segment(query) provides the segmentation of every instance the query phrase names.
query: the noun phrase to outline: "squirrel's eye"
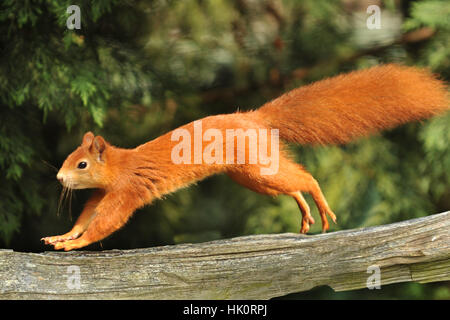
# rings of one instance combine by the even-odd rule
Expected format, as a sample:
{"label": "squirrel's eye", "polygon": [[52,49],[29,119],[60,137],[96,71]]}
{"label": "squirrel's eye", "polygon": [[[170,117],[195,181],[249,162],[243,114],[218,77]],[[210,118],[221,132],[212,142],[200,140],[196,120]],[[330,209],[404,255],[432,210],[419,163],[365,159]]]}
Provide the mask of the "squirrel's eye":
{"label": "squirrel's eye", "polygon": [[83,169],[87,167],[87,163],[83,161],[79,163],[78,166],[79,169]]}

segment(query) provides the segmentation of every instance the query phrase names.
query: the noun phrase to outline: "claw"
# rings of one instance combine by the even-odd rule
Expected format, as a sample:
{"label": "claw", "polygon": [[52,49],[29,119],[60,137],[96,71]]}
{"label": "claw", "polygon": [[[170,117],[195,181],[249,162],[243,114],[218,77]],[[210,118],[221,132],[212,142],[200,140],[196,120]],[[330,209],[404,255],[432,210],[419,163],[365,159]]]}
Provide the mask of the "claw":
{"label": "claw", "polygon": [[337,224],[337,218],[334,214],[333,212],[329,211],[327,213],[335,224]]}

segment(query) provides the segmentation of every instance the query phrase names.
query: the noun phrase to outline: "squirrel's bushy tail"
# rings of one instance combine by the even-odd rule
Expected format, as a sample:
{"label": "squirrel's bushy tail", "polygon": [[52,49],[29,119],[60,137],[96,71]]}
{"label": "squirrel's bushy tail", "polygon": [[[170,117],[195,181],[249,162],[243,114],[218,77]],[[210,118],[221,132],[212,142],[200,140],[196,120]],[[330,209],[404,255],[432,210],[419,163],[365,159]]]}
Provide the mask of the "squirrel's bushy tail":
{"label": "squirrel's bushy tail", "polygon": [[344,143],[380,130],[394,127],[407,122],[424,119],[443,112],[449,109],[449,103],[445,83],[435,78],[430,72],[423,69],[390,64],[353,72],[327,79],[293,90],[262,106],[257,112],[268,124],[270,128],[279,129],[280,138],[290,142],[295,142],[301,144],[337,144]]}

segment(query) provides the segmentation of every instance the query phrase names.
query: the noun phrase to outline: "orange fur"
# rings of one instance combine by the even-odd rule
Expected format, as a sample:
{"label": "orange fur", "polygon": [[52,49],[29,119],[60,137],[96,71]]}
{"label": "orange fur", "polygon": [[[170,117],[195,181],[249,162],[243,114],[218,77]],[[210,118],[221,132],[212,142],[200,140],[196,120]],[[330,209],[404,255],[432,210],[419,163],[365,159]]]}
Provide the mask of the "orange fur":
{"label": "orange fur", "polygon": [[[319,209],[323,232],[329,228],[327,214],[336,222],[336,218],[327,203],[316,180],[298,164],[292,161],[282,142],[280,142],[278,171],[272,175],[261,175],[262,164],[249,164],[250,151],[248,142],[233,155],[233,163],[194,164],[175,164],[170,154],[179,141],[171,141],[173,131],[133,149],[123,149],[112,146],[99,136],[95,137],[91,132],[85,134],[82,144],[65,161],[58,174],[58,178],[64,186],[74,189],[91,188],[99,189],[88,202],[72,230],[64,235],[44,238],[45,243],[54,245],[55,249],[70,250],[83,247],[106,237],[124,225],[135,210],[166,194],[217,173],[226,173],[235,181],[254,191],[273,196],[286,193],[295,199],[303,216],[301,232],[306,233],[314,220],[310,214],[310,209],[300,192],[310,193]],[[415,68],[392,65],[386,65],[334,77],[292,91],[266,104],[255,111],[212,116],[201,119],[203,132],[210,128],[217,129],[225,138],[227,129],[278,129],[281,139],[289,142],[321,144],[344,143],[379,130],[392,127],[410,121],[422,119],[441,113],[449,108],[445,85],[426,71]],[[180,128],[194,135],[194,122]],[[239,152],[244,152],[245,164],[236,164]],[[205,151],[209,142],[202,141],[201,151]],[[221,148],[224,155],[227,151],[224,143]],[[191,140],[191,150],[195,149],[195,142]],[[86,164],[86,168],[79,168],[81,162]],[[191,155],[192,163],[196,159]]]}

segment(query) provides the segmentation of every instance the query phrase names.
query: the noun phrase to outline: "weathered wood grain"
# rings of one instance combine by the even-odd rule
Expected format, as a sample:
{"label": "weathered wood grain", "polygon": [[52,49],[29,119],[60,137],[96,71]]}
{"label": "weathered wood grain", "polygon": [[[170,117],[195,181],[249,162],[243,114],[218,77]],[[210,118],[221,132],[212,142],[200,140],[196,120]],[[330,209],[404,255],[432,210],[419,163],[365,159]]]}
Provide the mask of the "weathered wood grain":
{"label": "weathered wood grain", "polygon": [[[311,236],[295,234],[280,234],[248,236],[197,244],[188,244],[122,251],[116,250],[97,252],[67,252],[23,253],[10,250],[0,250],[0,298],[8,299],[265,299],[308,290],[319,285],[327,285],[338,291],[365,288],[367,280],[371,274],[366,272],[369,266],[378,266],[381,271],[381,285],[406,281],[429,282],[450,280],[450,211],[427,217],[371,228],[335,232]],[[79,270],[79,289],[73,281],[74,275],[73,270]]]}

